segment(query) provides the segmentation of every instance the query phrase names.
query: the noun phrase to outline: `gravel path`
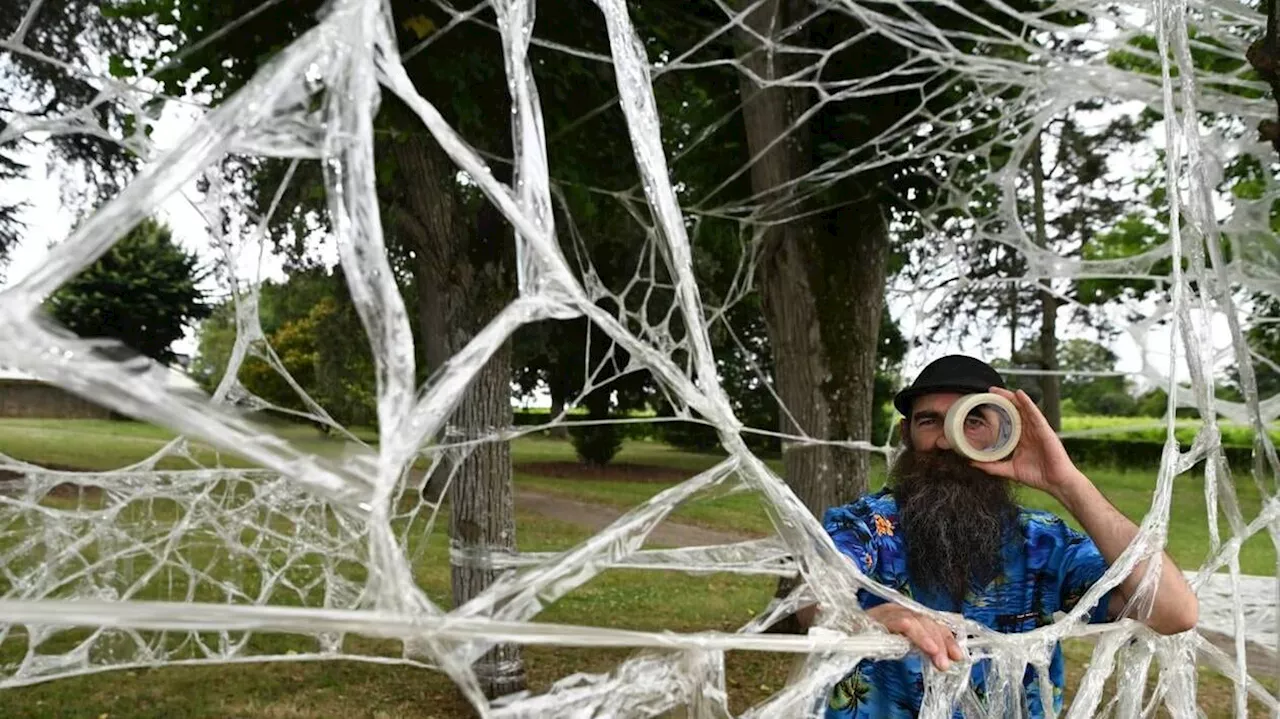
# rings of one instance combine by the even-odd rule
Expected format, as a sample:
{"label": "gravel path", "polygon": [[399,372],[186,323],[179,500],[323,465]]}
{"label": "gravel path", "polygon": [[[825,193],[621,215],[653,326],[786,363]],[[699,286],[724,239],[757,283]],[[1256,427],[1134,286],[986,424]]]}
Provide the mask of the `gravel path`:
{"label": "gravel path", "polygon": [[[624,511],[605,505],[580,501],[559,496],[517,489],[515,499],[518,507],[559,521],[580,525],[599,532],[623,515]],[[689,546],[703,546],[734,543],[756,538],[760,536],[744,533],[736,533],[704,528],[668,519],[655,528],[649,535],[646,546],[684,547]]]}

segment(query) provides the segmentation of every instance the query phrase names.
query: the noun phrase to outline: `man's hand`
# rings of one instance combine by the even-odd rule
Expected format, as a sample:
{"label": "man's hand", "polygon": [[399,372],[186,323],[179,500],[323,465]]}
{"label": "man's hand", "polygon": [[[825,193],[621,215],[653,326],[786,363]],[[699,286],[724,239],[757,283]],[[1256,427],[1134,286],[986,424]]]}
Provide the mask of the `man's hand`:
{"label": "man's hand", "polygon": [[1057,497],[1063,485],[1075,480],[1080,474],[1068,455],[1061,441],[1037,406],[1024,391],[1019,390],[1015,393],[999,387],[991,387],[990,391],[1013,402],[1022,419],[1022,434],[1017,447],[1008,459],[998,462],[972,462],[974,466],[990,474],[1020,483],[1045,492]]}
{"label": "man's hand", "polygon": [[[1111,504],[1088,478],[1074,466],[1060,440],[1036,405],[1024,391],[1013,392],[993,387],[990,391],[1013,401],[1023,421],[1023,431],[1018,446],[1008,460],[992,463],[972,463],[985,472],[1044,491],[1054,497],[1074,516],[1094,542],[1107,564],[1113,564],[1138,535],[1138,527]],[[1164,634],[1175,634],[1193,629],[1198,621],[1198,601],[1182,573],[1167,553],[1161,554],[1162,568],[1150,615],[1145,621],[1152,629]],[[1145,562],[1139,564],[1120,584],[1112,598],[1113,610],[1124,605],[1138,591],[1147,566]]]}
{"label": "man's hand", "polygon": [[943,671],[949,668],[951,661],[959,661],[964,655],[950,629],[930,618],[896,604],[889,603],[880,605],[868,610],[867,614],[885,627],[889,632],[900,635],[912,642],[920,651],[930,658],[937,669]]}

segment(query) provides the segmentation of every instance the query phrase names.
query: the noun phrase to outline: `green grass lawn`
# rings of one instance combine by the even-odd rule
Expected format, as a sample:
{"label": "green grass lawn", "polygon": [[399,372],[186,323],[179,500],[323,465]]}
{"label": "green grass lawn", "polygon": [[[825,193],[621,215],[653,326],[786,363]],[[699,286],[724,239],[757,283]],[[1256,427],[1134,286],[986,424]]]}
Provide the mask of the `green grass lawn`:
{"label": "green grass lawn", "polygon": [[[466,706],[447,677],[429,670],[346,661],[173,667],[95,674],[4,691],[4,717],[218,717],[404,717],[413,718],[466,716]],[[536,621],[593,625],[626,629],[675,631],[734,630],[766,606],[775,586],[770,579],[720,574],[698,577],[639,571],[613,571],[600,575],[544,611]],[[631,654],[626,650],[529,648],[526,653],[531,689],[544,690],[555,680],[573,673],[607,671]],[[792,658],[735,652],[728,659],[728,681],[738,712],[766,697],[784,684]],[[544,551],[569,548],[590,536],[578,526],[522,514],[518,516],[518,542],[524,551]],[[437,532],[414,567],[421,587],[442,606],[450,606],[447,540]],[[312,644],[304,639],[258,634],[250,645],[257,653],[306,651]],[[351,637],[348,649],[361,654],[397,656],[395,643]],[[13,661],[22,641],[11,636],[0,648],[0,664]],[[71,646],[70,636],[53,643]]]}
{"label": "green grass lawn", "polygon": [[[0,419],[0,453],[45,465],[103,470],[120,467],[142,460],[161,448],[173,436],[167,430],[136,422]],[[627,481],[539,476],[522,468],[544,462],[577,462],[571,446],[566,441],[526,436],[513,442],[512,455],[517,468],[517,487],[620,507],[632,507],[684,477],[714,466],[717,456],[680,451],[656,442],[628,441],[613,463],[656,467],[671,471],[669,481]],[[1185,474],[1177,479],[1168,548],[1172,556],[1185,568],[1196,568],[1204,562],[1210,544],[1202,477]],[[689,502],[674,513],[675,518],[708,527],[754,534],[771,533],[772,526],[758,496],[751,492]],[[1137,522],[1147,513],[1154,490],[1154,475],[1132,471],[1096,470],[1088,474],[1123,513]],[[310,426],[275,424],[270,429],[310,452],[335,457],[346,449],[343,438],[325,437]],[[1275,552],[1268,539],[1259,534],[1247,542],[1240,553],[1243,571],[1253,574],[1272,574],[1275,566]],[[1262,505],[1255,485],[1240,472],[1235,485],[1246,521],[1256,515]],[[245,462],[234,456],[217,454],[207,447],[193,443],[190,454],[202,465],[245,466]],[[1020,499],[1028,505],[1066,515],[1053,499],[1026,489]],[[192,465],[176,455],[160,461],[160,468],[180,468]],[[873,458],[873,488],[883,483],[883,466],[878,456]],[[766,461],[773,471],[782,472],[781,461],[774,459]],[[1225,520],[1219,521],[1223,537],[1227,535]],[[373,435],[362,431],[363,438],[371,440]]]}
{"label": "green grass lawn", "polygon": [[[1176,479],[1168,545],[1169,554],[1185,569],[1196,569],[1206,561],[1210,544],[1203,478],[1189,473]],[[518,471],[515,481],[518,487],[622,507],[635,506],[671,484],[667,483],[540,477]],[[748,493],[691,502],[672,513],[676,518],[706,527],[757,534],[774,531],[757,494]],[[1138,523],[1148,512],[1154,492],[1155,475],[1131,471],[1099,470],[1086,472],[1122,513]],[[690,475],[713,465],[718,457],[680,452],[656,443],[630,442],[615,461],[686,469]],[[573,460],[572,448],[566,443],[552,440],[523,439],[513,449],[513,459],[518,465],[528,461]],[[1244,544],[1240,557],[1243,572],[1270,576],[1275,568],[1275,549],[1264,533],[1256,535]],[[1243,475],[1237,475],[1236,490],[1246,522],[1258,514],[1262,503],[1256,485]],[[1021,489],[1019,499],[1025,505],[1054,512],[1079,529],[1079,525],[1054,499],[1033,490]],[[873,461],[872,488],[877,488],[884,483],[884,466],[877,456]],[[1222,538],[1230,535],[1224,516],[1219,523]],[[769,463],[775,471],[781,471],[780,462]]]}
{"label": "green grass lawn", "polygon": [[[381,719],[439,719],[468,716],[468,708],[447,677],[429,669],[340,661],[162,667],[103,672],[4,691],[5,718],[94,717],[152,719],[220,719],[225,716],[264,719],[327,719],[334,717]],[[772,580],[720,574],[702,576],[638,571],[612,571],[602,574],[546,609],[536,620],[654,631],[735,630],[766,605],[774,589]],[[726,657],[726,682],[732,710],[738,714],[783,686],[796,661],[795,656],[734,651]],[[577,672],[606,672],[632,654],[627,649],[572,649],[533,647],[524,651],[530,689],[543,692],[555,680]],[[589,536],[581,527],[522,514],[517,517],[519,544],[526,551],[568,548]],[[414,569],[421,585],[436,602],[449,607],[446,542],[438,535],[430,540]],[[1230,715],[1231,684],[1203,669],[1200,674],[1200,705],[1210,717]],[[257,653],[305,652],[313,646],[308,640],[287,636],[258,634],[249,645]],[[1091,643],[1074,639],[1064,646],[1068,661],[1068,701],[1088,663]],[[392,642],[350,637],[346,646],[349,653],[396,657],[398,647]],[[0,649],[0,663],[12,661],[21,641],[12,637]],[[49,641],[69,648],[75,635]]]}
{"label": "green grass lawn", "polygon": [[[173,439],[175,435],[167,429],[139,422],[103,420],[67,420],[2,418],[0,422],[0,453],[22,460],[48,466],[93,470],[109,470],[127,466],[148,458]],[[323,435],[313,426],[292,423],[268,422],[262,425],[266,431],[272,432],[303,450],[324,456],[337,457],[352,443],[337,435]],[[190,457],[201,466],[249,467],[253,464],[233,453],[219,451],[203,443],[191,442],[189,448]],[[188,469],[197,465],[179,455],[172,455],[160,460],[157,467],[161,469]],[[354,430],[354,434],[365,442],[376,442],[376,433],[366,430]]]}
{"label": "green grass lawn", "polygon": [[[428,670],[345,661],[180,667],[102,673],[11,690],[4,693],[5,717],[274,717],[304,719],[323,717],[465,717],[466,709],[447,678]],[[537,620],[653,630],[734,630],[766,605],[774,587],[770,579],[719,575],[693,577],[652,572],[614,571],[598,577],[548,608]],[[678,451],[657,443],[628,442],[614,464],[651,466],[659,481],[539,476],[537,464],[576,462],[568,442],[530,437],[512,443],[517,488],[629,508],[685,477],[714,465],[718,457]],[[149,456],[171,438],[164,430],[136,423],[0,420],[0,452],[39,464],[92,469],[121,467]],[[1176,488],[1169,551],[1185,569],[1199,566],[1209,548],[1202,479],[1184,475]],[[792,657],[736,652],[727,659],[727,678],[734,711],[741,711],[781,687],[792,668]],[[679,520],[714,528],[764,535],[773,529],[756,495],[743,493],[691,501],[674,514]],[[542,690],[557,678],[580,671],[605,671],[629,655],[626,650],[579,650],[532,648],[525,653],[532,689]],[[1134,472],[1091,472],[1091,477],[1124,514],[1139,520],[1149,507],[1155,477]],[[531,551],[567,548],[589,536],[583,528],[521,513],[517,517],[520,548]],[[414,568],[420,585],[435,601],[448,605],[449,579],[443,524],[438,526]],[[1201,705],[1209,717],[1230,715],[1230,683],[1203,670],[1200,683]],[[344,443],[304,426],[274,426],[273,430],[316,453],[337,456]],[[1275,554],[1265,537],[1247,542],[1240,556],[1247,573],[1268,574],[1275,570]],[[1069,685],[1074,688],[1089,656],[1088,641],[1067,643]],[[304,649],[307,644],[293,637],[259,635],[252,646],[261,653]],[[1253,483],[1242,477],[1236,484],[1247,519],[1258,511],[1260,501]],[[352,638],[349,645],[357,653],[395,655],[390,643]],[[201,464],[237,465],[237,460],[196,445],[190,454]],[[1049,498],[1025,492],[1022,499],[1027,504],[1061,512]],[[13,661],[14,637],[0,647],[0,661]],[[883,484],[883,467],[877,461],[873,485]],[[174,458],[160,466],[177,468],[191,463]],[[768,464],[780,473],[780,461]]]}

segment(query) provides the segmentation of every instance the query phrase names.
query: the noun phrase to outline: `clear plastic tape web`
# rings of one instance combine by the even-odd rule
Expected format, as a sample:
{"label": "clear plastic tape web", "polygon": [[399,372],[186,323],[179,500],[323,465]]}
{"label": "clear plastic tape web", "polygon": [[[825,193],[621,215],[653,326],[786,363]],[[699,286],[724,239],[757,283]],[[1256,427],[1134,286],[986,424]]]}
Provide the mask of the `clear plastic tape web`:
{"label": "clear plastic tape web", "polygon": [[[1250,662],[1252,648],[1280,648],[1276,577],[1246,576],[1239,557],[1244,543],[1280,535],[1279,462],[1269,431],[1280,414],[1280,394],[1262,397],[1263,380],[1280,366],[1250,345],[1250,333],[1280,318],[1259,316],[1280,297],[1280,263],[1270,217],[1279,194],[1273,150],[1249,129],[1275,109],[1242,57],[1265,20],[1253,7],[1179,0],[1120,5],[1062,0],[1046,8],[997,3],[797,2],[760,24],[781,2],[702,3],[688,30],[657,39],[650,16],[618,0],[580,2],[600,32],[585,48],[543,34],[533,0],[493,0],[466,10],[438,6],[451,19],[409,50],[396,36],[411,25],[378,0],[336,0],[236,92],[214,106],[162,95],[152,74],[125,81],[43,52],[40,0],[18,12],[0,50],[15,59],[98,81],[94,107],[126,108],[148,131],[109,122],[82,108],[4,112],[0,142],[86,134],[130,149],[143,167],[0,295],[0,363],[172,433],[147,458],[110,471],[70,471],[0,454],[0,647],[18,657],[0,666],[0,687],[123,667],[343,658],[426,667],[446,672],[483,717],[654,716],[680,708],[698,718],[730,717],[726,652],[778,652],[797,657],[790,682],[740,716],[820,716],[830,691],[861,659],[903,657],[910,645],[875,625],[852,599],[861,589],[929,615],[956,630],[967,656],[949,672],[925,671],[923,717],[1020,715],[1028,667],[1037,670],[1044,697],[1053,646],[1076,637],[1095,643],[1066,716],[1197,715],[1197,661],[1233,680],[1232,711],[1280,706]],[[748,440],[771,435],[789,452],[827,446],[892,455],[892,447],[863,437],[810,436],[783,405],[792,430],[747,425],[726,388],[725,362],[740,362],[765,381],[753,391],[782,400],[736,323],[735,305],[754,290],[767,228],[804,220],[846,180],[878,176],[895,163],[927,169],[945,190],[889,217],[894,236],[920,238],[913,260],[931,270],[890,283],[890,306],[917,336],[907,356],[926,360],[948,296],[1035,282],[1072,312],[1097,317],[1067,283],[1094,280],[1158,286],[1152,297],[1129,295],[1119,334],[1140,346],[1140,368],[1128,375],[1167,390],[1167,418],[1192,407],[1201,419],[1185,453],[1171,418],[1139,536],[1065,615],[1038,630],[1011,636],[926,607],[866,577]],[[519,334],[552,319],[589,325],[586,367],[576,400],[629,373],[646,373],[680,419],[713,429],[726,458],[656,493],[571,549],[537,552],[452,544],[447,562],[499,572],[485,589],[452,610],[431,600],[417,572],[463,463],[487,443],[511,440],[526,430],[499,425],[450,445],[448,427],[487,364]],[[120,356],[116,343],[77,337],[47,318],[40,304],[160,208],[181,198],[204,217],[231,307],[234,339],[211,397],[171,388],[164,367]],[[406,270],[380,191],[379,111],[393,98],[456,166],[456,181],[491,202],[514,230],[517,295],[419,382],[421,343],[401,286]],[[287,369],[290,358],[260,317],[262,255],[276,213],[292,215],[300,183],[319,180],[335,255],[372,364],[376,444],[346,426]],[[1124,172],[1138,177],[1123,200],[1156,229],[1130,253],[1085,252],[1088,238],[1036,236],[1024,170],[1045,145],[1066,158],[1065,123],[1139,111],[1157,114]],[[538,621],[546,608],[612,569],[802,578],[804,583],[733,631],[643,631]],[[430,58],[440,35],[476,26],[500,49],[510,117],[485,118],[511,134],[509,159],[467,139],[417,84],[411,63]],[[1163,638],[1141,625],[1153,605],[1160,556],[1172,531],[1175,489],[1202,481],[1209,548],[1200,566],[1182,566],[1201,601],[1200,631]],[[637,650],[609,672],[565,676],[546,691],[485,700],[473,663],[500,644]],[[673,119],[671,89],[719,68],[764,89],[812,98],[755,158],[723,134],[743,112],[743,93],[722,108],[685,101]],[[728,491],[759,495],[775,536],[720,545],[654,548],[646,543],[679,507]],[[822,146],[820,159],[770,188],[731,193],[760,164],[807,141],[822,110],[901,102],[905,91],[918,102],[853,146]],[[555,176],[562,137],[604,115],[635,165],[631,188],[589,187]],[[549,138],[543,66],[552,53],[592,66],[613,84],[612,98]],[[606,231],[640,239],[630,279],[612,285],[601,269],[617,258],[591,254],[601,228],[572,215],[566,193],[586,191],[618,204],[636,227]],[[263,216],[252,215],[230,165],[292,159]],[[264,409],[322,425],[347,441],[341,454],[323,453],[251,417]],[[742,255],[728,283],[703,282],[708,227],[732,222]],[[1147,571],[1121,622],[1086,625],[1098,602],[1137,569]],[[840,78],[843,55],[873,38],[901,64]],[[197,115],[184,133],[163,148],[150,138],[160,122],[146,102],[171,103]],[[743,155],[735,170],[707,180],[687,166],[717,142]],[[772,622],[814,601],[824,608],[818,625],[800,637],[763,633]],[[279,378],[297,400],[289,405],[251,392],[244,380],[254,362]],[[1255,445],[1250,466],[1227,463],[1224,423],[1248,425]],[[310,639],[309,649],[284,655],[254,649],[255,633],[286,633]],[[398,641],[402,657],[371,655],[346,642],[353,635]],[[1214,391],[1225,357],[1237,368],[1239,397]],[[1021,258],[1007,277],[976,271],[990,255]],[[1264,169],[1246,191],[1223,188],[1250,161]],[[970,668],[989,659],[983,700],[968,686]],[[826,38],[821,23],[833,18],[860,32]],[[1203,636],[1229,636],[1231,654]],[[225,27],[201,42],[215,43],[235,34]],[[509,185],[491,168],[510,164]],[[538,431],[571,423],[564,413]],[[1057,195],[1063,206],[1089,191]],[[953,81],[965,90],[944,103]]]}

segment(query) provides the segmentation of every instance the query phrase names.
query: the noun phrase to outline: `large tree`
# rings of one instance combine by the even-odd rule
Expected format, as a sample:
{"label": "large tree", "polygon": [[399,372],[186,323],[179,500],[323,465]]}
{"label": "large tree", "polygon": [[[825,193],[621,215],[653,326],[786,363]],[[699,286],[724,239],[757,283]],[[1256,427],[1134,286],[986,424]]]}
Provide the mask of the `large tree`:
{"label": "large tree", "polygon": [[[117,3],[113,0],[45,0],[0,3],[0,36],[13,44],[0,49],[0,181],[24,177],[27,169],[24,158],[34,153],[47,153],[48,163],[60,177],[64,205],[74,213],[84,213],[118,189],[131,173],[142,145],[135,141],[149,133],[149,125],[133,111],[124,94],[103,77],[107,56],[116,56],[125,64],[149,53],[156,39],[150,25],[141,19],[116,17],[112,12]],[[27,203],[8,196],[0,200],[0,268],[27,228],[17,218]],[[29,132],[52,131],[39,145],[26,139]]]}
{"label": "large tree", "polygon": [[[374,148],[383,231],[416,325],[420,380],[445,365],[515,296],[516,271],[511,230],[471,183],[459,180],[457,168],[413,113],[391,94],[384,91],[377,116]],[[510,101],[494,14],[488,9],[438,35],[451,19],[440,7],[395,1],[390,5],[407,72],[417,88],[472,145],[491,158],[510,158],[513,153],[512,127],[498,118],[510,118]],[[220,101],[244,85],[274,50],[293,42],[306,27],[319,1],[265,6],[251,0],[191,6],[167,0],[137,2],[132,11],[174,24],[189,44],[232,22],[240,23],[234,36],[189,49],[180,62],[157,75],[172,92],[183,92],[193,84]],[[612,71],[597,61],[535,47],[535,66],[541,95],[563,100],[543,104],[553,176],[613,178],[603,184],[618,192],[635,183],[634,170],[623,184],[618,159],[632,155],[616,108],[600,116],[612,123],[575,128],[574,121],[616,93]],[[492,441],[472,445],[465,455],[444,463],[455,475],[450,496],[450,535],[463,548],[515,549],[508,443]],[[237,165],[251,204],[265,210],[287,174],[294,179],[281,196],[276,236],[299,255],[306,253],[306,229],[318,215],[324,221],[319,166],[307,162],[292,169],[287,161],[257,160]],[[469,387],[441,439],[478,439],[510,423],[510,344],[493,355]],[[608,37],[601,14],[586,4],[540,7],[537,29],[541,36],[597,54],[608,54]],[[485,692],[493,696],[523,687],[523,665],[515,645],[501,645],[476,665]],[[474,562],[453,565],[454,604],[463,604],[492,582],[498,572]],[[490,164],[498,180],[511,181],[510,165],[501,159]]]}
{"label": "large tree", "polygon": [[[108,57],[118,58],[112,67],[125,75],[130,64],[150,54],[158,41],[152,25],[143,18],[117,16],[113,11],[124,0],[45,0],[41,2],[11,2],[0,4],[0,35],[15,44],[0,50],[0,88],[0,137],[21,128],[12,141],[29,131],[52,130],[53,134],[40,144],[50,153],[51,164],[62,172],[64,200],[75,210],[87,210],[120,187],[135,165],[137,151],[143,149],[136,141],[150,133],[146,118],[137,115],[123,88],[112,86],[106,74]],[[0,162],[15,171],[13,163]]]}
{"label": "large tree", "polygon": [[[25,226],[18,217],[28,204],[22,201],[0,201],[0,271],[5,267],[10,252],[20,239]],[[22,177],[25,166],[0,151],[0,183],[17,179]],[[4,134],[5,122],[0,117],[0,134]]]}
{"label": "large tree", "polygon": [[[780,417],[780,431],[826,440],[871,439],[877,356],[887,276],[898,253],[920,235],[919,208],[943,203],[945,191],[931,176],[933,148],[943,147],[960,157],[986,140],[982,130],[1001,121],[1000,109],[957,72],[898,38],[870,30],[856,14],[800,0],[733,3],[744,16],[733,33],[716,36],[706,49],[734,62],[744,138],[739,154],[724,156],[722,176],[731,176],[748,162],[749,193],[732,210],[748,209],[757,230],[755,267],[780,399],[792,414]],[[794,445],[785,453],[785,479],[814,514],[865,491],[870,456],[825,445]],[[982,24],[999,24],[1020,31],[1011,15],[980,3],[965,3],[963,12],[925,5],[914,20],[934,23],[963,53],[996,54],[1003,49],[974,41]],[[709,18],[724,15],[699,3],[681,3],[690,33],[699,41]],[[902,82],[895,72],[907,68],[921,82]]]}
{"label": "large tree", "polygon": [[[476,192],[460,183],[456,166],[410,111],[390,93],[383,93],[375,124],[375,158],[384,237],[415,294],[407,303],[416,310],[419,379],[430,374],[456,353],[514,296],[514,255],[509,229],[481,218],[490,214]],[[275,52],[296,40],[326,8],[319,0],[266,6],[254,0],[191,5],[169,0],[142,0],[132,3],[127,12],[173,26],[187,46],[180,58],[157,57],[151,66],[169,65],[156,75],[174,95],[196,89],[220,102],[242,88]],[[490,119],[508,115],[502,55],[490,29],[478,22],[462,24],[440,35],[428,50],[406,60],[405,67],[418,90],[481,150],[499,157],[511,155],[510,127]],[[457,461],[446,462],[456,475],[451,496],[450,536],[463,548],[515,549],[515,533],[509,450],[507,442],[482,442]],[[293,173],[293,182],[284,188],[275,230],[294,254],[302,257],[316,217],[327,224],[320,164],[305,163],[291,169],[288,162],[260,158],[242,163],[236,170],[249,191],[248,202],[265,211],[285,176]],[[509,347],[501,348],[473,380],[447,426],[450,433],[477,439],[510,422]],[[516,645],[499,645],[475,665],[482,691],[492,697],[519,690],[524,686],[523,661]],[[401,48],[407,51],[449,21],[440,9],[409,2],[392,2],[391,9]],[[452,565],[454,603],[463,604],[492,583],[498,571],[467,561]],[[200,45],[191,45],[236,22],[238,32]],[[491,28],[495,20],[489,12],[482,18]]]}
{"label": "large tree", "polygon": [[[1031,246],[1014,247],[1004,235],[1014,234],[995,203],[965,208],[990,232],[958,243],[962,268],[952,280],[967,279],[966,283],[949,294],[930,326],[960,338],[976,338],[987,344],[1006,331],[1010,348],[1016,350],[1014,367],[1047,371],[1034,381],[1045,415],[1056,430],[1061,426],[1059,365],[1057,319],[1061,307],[1080,301],[1077,282],[1058,279],[1021,280],[1031,268],[1026,257],[1042,248],[1059,256],[1078,257],[1093,251],[1088,248],[1119,219],[1137,179],[1115,175],[1109,166],[1108,157],[1116,156],[1139,141],[1147,122],[1125,115],[1097,123],[1102,104],[1090,101],[1067,108],[1042,126],[1028,148],[1014,187],[1023,232]],[[1012,148],[994,148],[972,168],[989,171],[1006,160]],[[1109,328],[1101,312],[1088,317],[1103,335]],[[1038,338],[1031,352],[1023,339],[1030,334]],[[992,187],[993,193],[1007,189]]]}
{"label": "large tree", "polygon": [[[764,43],[790,30],[812,11],[808,3],[795,0],[767,0],[748,13],[737,42],[742,67],[741,90],[747,155],[753,192],[767,203],[764,215],[754,218],[765,226],[759,243],[758,280],[772,350],[778,396],[790,415],[783,415],[781,431],[792,435],[805,434],[820,439],[870,439],[876,343],[884,299],[884,282],[888,243],[888,222],[875,178],[854,178],[842,184],[842,209],[824,216],[801,218],[815,203],[798,200],[796,183],[818,165],[812,127],[801,118],[817,101],[811,90],[791,87],[780,80],[803,70],[812,57],[772,53]],[[857,496],[867,486],[867,455],[836,450],[830,445],[794,446],[784,454],[785,479],[814,515]],[[792,41],[807,39],[818,30],[811,25],[803,27]]]}
{"label": "large tree", "polygon": [[176,358],[171,345],[183,336],[188,326],[206,317],[210,311],[199,285],[202,279],[198,257],[175,244],[168,226],[148,219],[129,232],[104,255],[59,289],[46,303],[52,316],[70,330],[83,337],[115,338],[134,350],[164,364]]}

